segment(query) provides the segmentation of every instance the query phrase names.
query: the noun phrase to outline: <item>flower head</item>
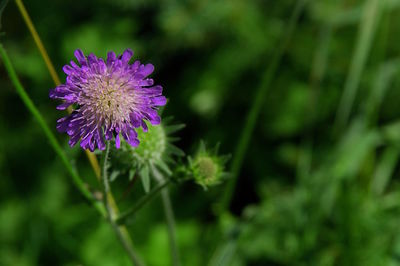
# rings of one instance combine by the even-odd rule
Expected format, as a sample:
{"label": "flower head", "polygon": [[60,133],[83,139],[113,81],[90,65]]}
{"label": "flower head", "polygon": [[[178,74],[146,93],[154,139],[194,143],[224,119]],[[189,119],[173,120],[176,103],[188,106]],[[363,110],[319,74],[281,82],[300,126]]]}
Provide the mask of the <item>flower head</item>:
{"label": "flower head", "polygon": [[160,124],[160,118],[157,111],[158,107],[166,104],[166,99],[162,94],[162,86],[158,85],[153,86],[154,80],[147,77],[154,71],[154,66],[150,64],[142,65],[139,60],[129,65],[133,52],[127,48],[118,58],[114,52],[109,52],[106,61],[91,54],[86,57],[81,50],[76,50],[74,54],[80,66],[73,61],[63,67],[63,71],[67,74],[66,83],[51,90],[49,96],[53,99],[61,99],[65,101],[56,108],[62,111],[72,104],[76,105],[76,109],[69,115],[58,120],[57,125],[58,131],[67,133],[70,137],[69,144],[73,147],[79,140],[82,148],[94,151],[97,147],[102,151],[105,147],[105,140],[110,140],[115,137],[116,148],[120,148],[120,134],[133,147],[138,146],[139,142],[135,128],[142,127],[144,131],[148,131],[145,119],[153,125]]}
{"label": "flower head", "polygon": [[214,148],[210,150],[207,150],[204,143],[201,141],[199,149],[197,153],[193,158],[189,157],[189,169],[196,183],[200,185],[205,189],[210,186],[214,186],[219,184],[229,175],[224,171],[225,167],[225,164],[230,156],[218,156],[218,150],[219,146],[218,145]]}

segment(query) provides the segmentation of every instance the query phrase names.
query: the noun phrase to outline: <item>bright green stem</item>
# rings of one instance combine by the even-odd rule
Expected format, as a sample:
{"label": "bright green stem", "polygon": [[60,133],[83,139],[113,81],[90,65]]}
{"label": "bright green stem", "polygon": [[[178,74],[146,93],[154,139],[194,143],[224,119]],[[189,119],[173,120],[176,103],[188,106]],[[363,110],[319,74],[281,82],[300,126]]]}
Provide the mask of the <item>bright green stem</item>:
{"label": "bright green stem", "polygon": [[297,4],[294,10],[287,28],[285,39],[283,40],[282,45],[278,45],[278,49],[273,58],[269,67],[263,77],[262,81],[254,98],[253,103],[245,121],[245,125],[242,130],[240,138],[235,151],[230,171],[231,177],[220,206],[220,211],[224,211],[228,208],[237,184],[238,177],[243,161],[248,146],[258,117],[268,90],[280,63],[283,55],[289,43],[297,24],[298,20],[307,1],[308,0],[298,0]]}
{"label": "bright green stem", "polygon": [[361,20],[359,26],[359,33],[349,72],[337,112],[335,124],[335,132],[338,133],[345,127],[349,118],[350,114],[361,78],[372,44],[373,39],[381,13],[381,7],[380,0],[369,0],[365,2],[363,18]]}
{"label": "bright green stem", "polygon": [[76,172],[73,167],[56,138],[46,123],[43,117],[32,101],[20,82],[9,58],[2,44],[0,44],[0,54],[4,64],[6,70],[11,80],[23,102],[28,109],[35,118],[44,132],[56,154],[60,157],[64,165],[71,176],[75,185],[85,198],[90,201],[97,211],[105,218],[106,213],[104,208],[102,204],[96,200],[94,198],[90,191],[86,188],[85,184]]}
{"label": "bright green stem", "polygon": [[158,194],[161,190],[169,185],[171,181],[171,179],[166,179],[165,181],[161,182],[151,190],[151,191],[141,198],[140,198],[138,202],[129,209],[123,213],[115,220],[117,224],[125,224],[126,220],[131,216],[133,215],[147,203],[156,196],[158,195]]}
{"label": "bright green stem", "polygon": [[[175,266],[179,266],[181,265],[179,257],[179,253],[178,248],[176,237],[175,222],[173,210],[171,202],[167,188],[165,188],[161,190],[161,192],[162,202],[166,219],[167,224],[171,255],[172,259],[172,264]],[[161,173],[154,167],[152,167],[152,171],[155,177],[160,184],[166,182],[165,179]]]}
{"label": "bright green stem", "polygon": [[103,154],[103,162],[102,173],[101,178],[102,176],[103,186],[104,204],[106,208],[107,212],[107,219],[111,225],[120,242],[132,261],[133,265],[143,266],[144,264],[135,251],[130,237],[125,227],[119,225],[115,223],[115,217],[117,214],[112,206],[109,201],[109,196],[107,196],[112,194],[111,193],[107,168],[108,164],[108,160],[110,148],[110,142],[107,142],[105,151]]}

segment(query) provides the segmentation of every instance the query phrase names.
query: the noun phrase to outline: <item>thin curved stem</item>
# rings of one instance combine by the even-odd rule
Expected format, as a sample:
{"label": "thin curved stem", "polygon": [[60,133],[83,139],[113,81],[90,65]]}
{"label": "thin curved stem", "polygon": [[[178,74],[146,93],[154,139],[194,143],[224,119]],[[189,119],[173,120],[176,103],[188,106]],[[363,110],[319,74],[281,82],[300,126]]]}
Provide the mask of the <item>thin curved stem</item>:
{"label": "thin curved stem", "polygon": [[56,154],[60,157],[64,165],[71,176],[73,181],[75,185],[85,198],[90,201],[97,211],[103,216],[105,216],[105,210],[101,204],[101,203],[95,200],[93,196],[87,188],[85,184],[76,172],[68,159],[61,146],[58,142],[56,138],[48,126],[43,117],[29,96],[20,82],[9,58],[2,44],[0,44],[0,55],[3,60],[4,65],[7,72],[17,92],[25,105],[37,121],[44,132]]}
{"label": "thin curved stem", "polygon": [[176,232],[175,228],[176,228],[174,215],[172,205],[169,194],[168,189],[163,189],[161,192],[162,201],[166,218],[167,223],[168,233],[170,244],[171,253],[172,257],[172,261],[174,266],[180,266],[179,252],[178,250],[176,236]]}
{"label": "thin curved stem", "polygon": [[111,225],[118,238],[134,265],[140,266],[144,265],[140,258],[136,253],[128,233],[125,228],[125,227],[117,225],[114,220],[117,214],[114,210],[110,204],[108,195],[111,195],[111,193],[107,168],[108,168],[108,160],[110,148],[110,142],[107,142],[105,151],[103,154],[102,180],[103,182],[104,205],[107,211],[107,219]]}
{"label": "thin curved stem", "polygon": [[[168,231],[168,235],[170,244],[170,248],[172,263],[175,266],[179,266],[181,265],[179,256],[179,252],[177,243],[175,225],[175,221],[174,214],[171,202],[167,187],[161,190],[162,202],[166,219]],[[153,174],[157,181],[161,184],[164,182],[166,182],[164,176],[154,167],[152,167]]]}
{"label": "thin curved stem", "polygon": [[245,125],[241,133],[240,138],[235,151],[230,171],[231,177],[221,202],[219,209],[222,212],[228,208],[236,187],[238,177],[243,161],[246,152],[260,112],[268,90],[280,63],[283,55],[287,47],[295,29],[298,21],[306,3],[309,0],[298,0],[297,4],[290,19],[287,32],[283,41],[274,56],[269,67],[268,68],[256,93],[253,103],[245,121]]}
{"label": "thin curved stem", "polygon": [[102,162],[103,160],[102,166],[103,164],[102,171],[103,190],[104,198],[103,196],[104,206],[106,207],[108,218],[111,218],[112,214],[113,214],[111,209],[109,205],[108,197],[104,196],[107,195],[110,193],[110,188],[108,178],[108,173],[107,169],[109,153],[110,149],[110,142],[107,142],[105,152],[104,150],[103,155]]}
{"label": "thin curved stem", "polygon": [[165,181],[161,182],[156,186],[148,193],[137,201],[138,202],[129,209],[121,214],[119,214],[121,215],[114,220],[118,224],[124,224],[129,217],[133,215],[147,203],[151,200],[158,195],[159,192],[170,184],[171,180],[172,179],[166,179]]}

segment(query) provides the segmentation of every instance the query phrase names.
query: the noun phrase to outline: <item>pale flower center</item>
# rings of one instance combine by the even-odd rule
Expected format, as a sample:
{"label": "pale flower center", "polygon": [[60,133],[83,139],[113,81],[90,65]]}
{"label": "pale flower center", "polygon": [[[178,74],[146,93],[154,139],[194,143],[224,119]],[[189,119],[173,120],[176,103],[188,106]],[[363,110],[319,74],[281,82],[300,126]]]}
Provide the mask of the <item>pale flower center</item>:
{"label": "pale flower center", "polygon": [[82,89],[82,95],[78,103],[81,107],[83,114],[94,119],[99,124],[104,124],[106,126],[112,126],[119,125],[130,120],[129,115],[132,111],[136,103],[133,87],[126,84],[122,78],[117,79],[106,77],[93,77]]}

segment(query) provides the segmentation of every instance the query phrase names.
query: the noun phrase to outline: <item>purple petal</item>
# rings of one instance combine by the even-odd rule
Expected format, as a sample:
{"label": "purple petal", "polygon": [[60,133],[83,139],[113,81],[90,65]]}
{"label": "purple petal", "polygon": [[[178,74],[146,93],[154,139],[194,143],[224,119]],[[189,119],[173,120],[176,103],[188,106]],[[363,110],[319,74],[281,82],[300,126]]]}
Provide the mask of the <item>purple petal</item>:
{"label": "purple petal", "polygon": [[94,136],[92,136],[89,141],[89,149],[92,153],[94,151],[95,147],[95,141],[93,137]]}
{"label": "purple petal", "polygon": [[70,143],[68,144],[72,147],[80,140],[80,136],[79,134],[75,134],[77,135],[71,136],[71,137],[68,143]]}
{"label": "purple petal", "polygon": [[142,80],[139,82],[139,86],[152,86],[154,84],[154,80],[149,78],[149,79]]}
{"label": "purple petal", "polygon": [[65,65],[63,68],[64,73],[68,75],[69,75],[75,72],[75,70],[69,65]]}
{"label": "purple petal", "polygon": [[68,108],[72,103],[73,102],[65,102],[61,104],[56,107],[57,110],[64,110]]}
{"label": "purple petal", "polygon": [[154,117],[153,117],[150,119],[149,120],[152,125],[159,125],[161,122],[161,118],[158,116]]}
{"label": "purple petal", "polygon": [[127,49],[123,52],[121,60],[124,63],[128,63],[130,59],[131,59],[133,55],[133,51],[131,49]]}
{"label": "purple petal", "polygon": [[112,130],[111,128],[107,129],[105,131],[105,138],[107,141],[111,140],[113,135]]}
{"label": "purple petal", "polygon": [[139,118],[137,114],[133,113],[131,113],[130,116],[130,121],[133,127],[136,128],[140,127],[141,123],[141,119],[140,116]]}
{"label": "purple petal", "polygon": [[111,65],[116,59],[116,54],[112,51],[110,52],[108,52],[107,57],[107,66],[111,66]]}
{"label": "purple petal", "polygon": [[53,99],[63,99],[63,97],[67,94],[71,92],[71,90],[66,86],[64,85],[60,85],[55,88],[50,90],[49,93],[49,97]]}
{"label": "purple petal", "polygon": [[61,93],[55,89],[51,89],[49,92],[49,98],[54,99],[63,99],[64,95],[64,93]]}
{"label": "purple petal", "polygon": [[143,121],[141,123],[144,133],[145,132],[149,131],[148,130],[147,124]]}
{"label": "purple petal", "polygon": [[120,138],[119,133],[116,133],[115,140],[115,144],[117,149],[121,148],[120,147],[121,141],[120,143]]}
{"label": "purple petal", "polygon": [[152,95],[157,96],[162,94],[163,88],[161,85],[157,85],[149,88],[145,88],[145,91]]}
{"label": "purple petal", "polygon": [[97,58],[92,52],[90,55],[89,53],[88,59],[89,65],[91,65],[97,63]]}
{"label": "purple petal", "polygon": [[133,71],[137,71],[140,65],[140,61],[138,60],[137,60],[131,65],[131,68]]}
{"label": "purple petal", "polygon": [[107,70],[107,67],[103,59],[101,57],[98,61],[99,74],[104,74],[102,75],[106,74]]}
{"label": "purple petal", "polygon": [[57,120],[57,124],[56,129],[60,132],[65,132],[67,130],[69,122],[70,116],[66,117],[64,117],[60,119]]}
{"label": "purple petal", "polygon": [[136,131],[132,128],[129,128],[124,131],[122,131],[122,134],[124,138],[131,146],[136,147],[139,143],[138,138],[137,140],[137,135]]}
{"label": "purple petal", "polygon": [[144,65],[144,66],[140,68],[139,72],[145,77],[151,74],[154,70],[154,66],[151,64],[148,64]]}
{"label": "purple petal", "polygon": [[165,96],[160,96],[152,98],[153,104],[157,106],[164,106],[166,104],[166,100]]}
{"label": "purple petal", "polygon": [[83,65],[87,65],[87,62],[85,57],[82,51],[83,50],[78,49],[76,50],[75,50],[74,54],[79,63],[83,66]]}
{"label": "purple petal", "polygon": [[100,150],[104,150],[106,145],[105,144],[103,137],[102,128],[100,127],[98,127],[95,133],[95,137],[98,147]]}
{"label": "purple petal", "polygon": [[87,135],[82,138],[80,145],[82,148],[87,149],[89,147],[89,143],[92,138],[93,138],[93,134],[89,132]]}

